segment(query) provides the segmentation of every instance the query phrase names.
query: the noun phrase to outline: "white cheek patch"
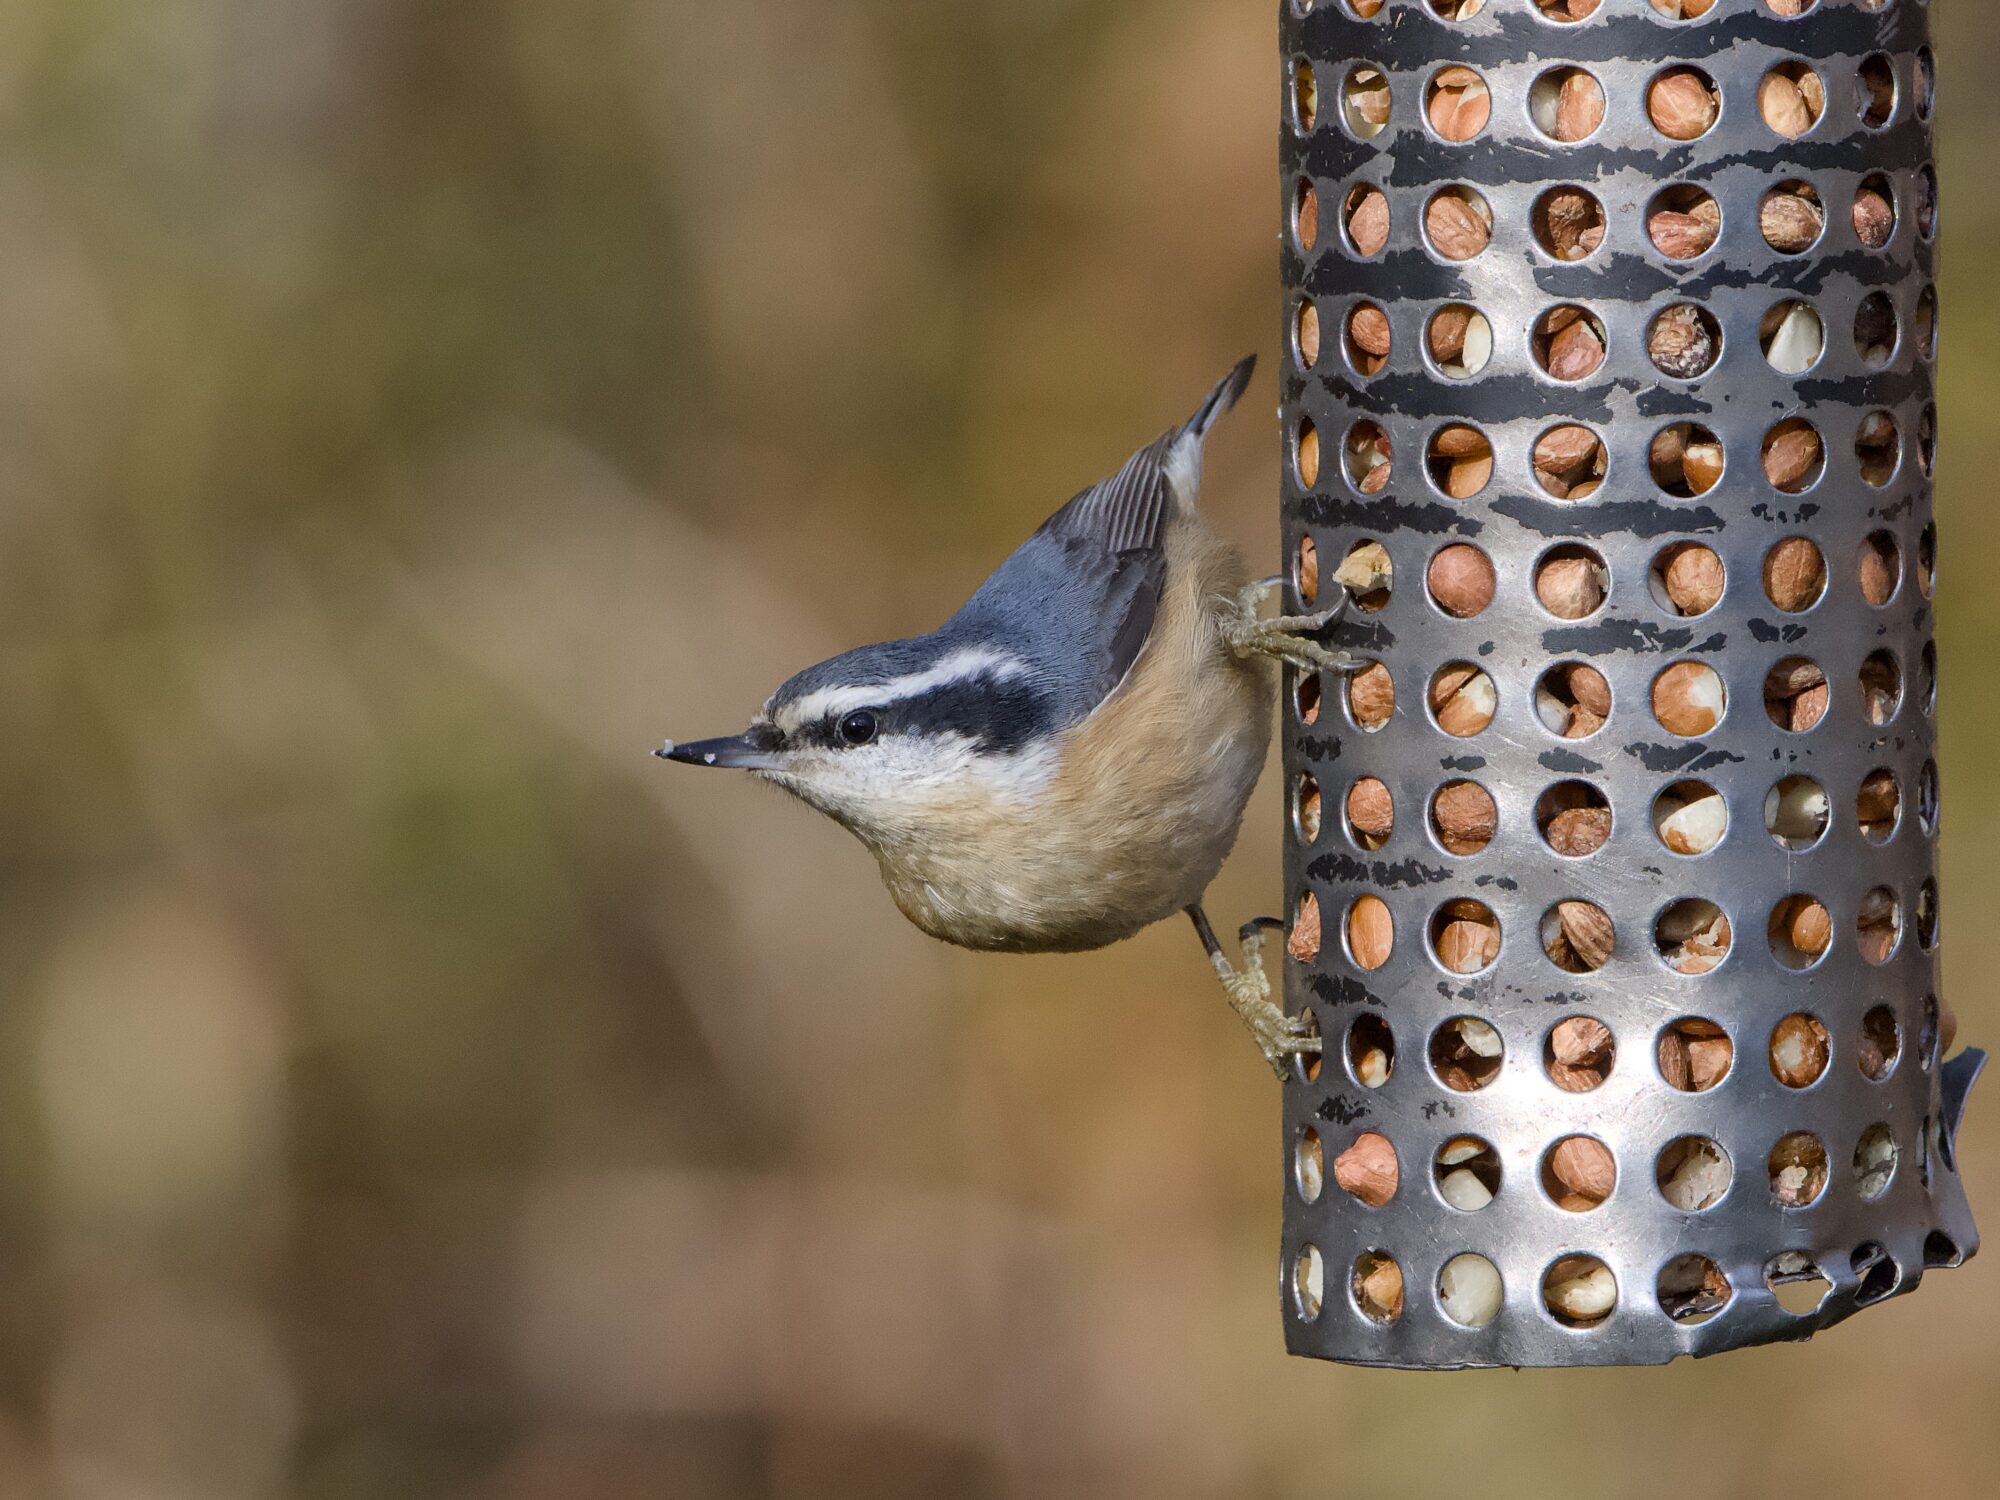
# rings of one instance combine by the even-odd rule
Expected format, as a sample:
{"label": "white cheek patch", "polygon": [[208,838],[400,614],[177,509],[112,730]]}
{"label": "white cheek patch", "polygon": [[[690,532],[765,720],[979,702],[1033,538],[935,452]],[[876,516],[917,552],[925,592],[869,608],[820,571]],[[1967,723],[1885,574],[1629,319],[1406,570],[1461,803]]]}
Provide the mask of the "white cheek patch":
{"label": "white cheek patch", "polygon": [[807,800],[858,826],[880,825],[911,817],[922,818],[928,810],[984,799],[1015,806],[1030,805],[1044,791],[1058,770],[1059,754],[1052,741],[1010,754],[980,753],[972,741],[960,735],[890,736],[863,747],[844,750],[817,750],[795,754],[785,771],[769,777]]}
{"label": "white cheek patch", "polygon": [[816,690],[779,709],[779,727],[788,734],[807,724],[857,708],[882,706],[973,679],[1002,682],[1028,675],[1028,665],[1016,656],[988,647],[970,647],[951,653],[923,671],[872,684],[837,685]]}

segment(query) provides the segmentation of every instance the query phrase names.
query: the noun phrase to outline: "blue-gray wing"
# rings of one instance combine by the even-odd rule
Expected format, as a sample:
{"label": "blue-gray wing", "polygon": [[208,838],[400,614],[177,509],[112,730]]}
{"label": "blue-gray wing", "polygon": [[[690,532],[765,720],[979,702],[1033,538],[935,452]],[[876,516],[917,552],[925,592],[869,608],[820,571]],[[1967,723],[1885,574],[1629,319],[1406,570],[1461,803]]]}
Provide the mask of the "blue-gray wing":
{"label": "blue-gray wing", "polygon": [[1119,686],[1143,649],[1155,623],[1166,575],[1165,536],[1180,503],[1174,479],[1194,472],[1182,444],[1200,441],[1216,418],[1230,407],[1249,380],[1252,361],[1246,360],[1229,373],[1188,422],[1137,451],[1117,473],[1080,493],[1048,519],[987,581],[940,634],[1002,643],[1028,661],[1062,725],[1084,718]]}

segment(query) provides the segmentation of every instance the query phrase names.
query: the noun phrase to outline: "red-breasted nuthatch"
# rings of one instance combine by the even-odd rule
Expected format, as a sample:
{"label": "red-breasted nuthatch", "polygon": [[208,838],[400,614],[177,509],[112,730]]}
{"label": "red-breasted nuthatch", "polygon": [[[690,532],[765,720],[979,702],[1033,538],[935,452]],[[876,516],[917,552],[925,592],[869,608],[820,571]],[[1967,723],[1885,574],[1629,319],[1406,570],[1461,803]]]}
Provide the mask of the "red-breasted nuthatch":
{"label": "red-breasted nuthatch", "polygon": [[806,669],[781,686],[743,734],[657,750],[670,761],[750,770],[842,823],[873,852],[898,907],[925,933],[971,949],[1023,952],[1076,951],[1106,946],[1179,911],[1190,915],[1232,1003],[1281,1077],[1292,1054],[1318,1050],[1318,1039],[1272,1000],[1258,953],[1269,918],[1245,926],[1240,970],[1223,955],[1199,903],[1232,846],[1268,750],[1276,659],[1310,671],[1343,667],[1349,659],[1314,640],[1341,612],[1261,620],[1257,604],[1274,579],[1252,584],[1243,556],[1214,532],[1196,508],[1204,436],[1247,386],[1255,359],[1244,359],[1186,422],[1135,453],[1114,476],[1080,493],[1039,528],[941,628],[923,636],[858,648]]}

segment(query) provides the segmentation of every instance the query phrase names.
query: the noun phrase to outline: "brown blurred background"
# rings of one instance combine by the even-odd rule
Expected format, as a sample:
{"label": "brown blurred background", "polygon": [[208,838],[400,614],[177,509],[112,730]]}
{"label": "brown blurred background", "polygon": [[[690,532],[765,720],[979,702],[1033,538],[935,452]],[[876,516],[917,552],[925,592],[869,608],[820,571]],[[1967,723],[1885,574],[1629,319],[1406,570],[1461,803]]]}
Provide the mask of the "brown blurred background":
{"label": "brown blurred background", "polygon": [[[839,647],[934,624],[1044,512],[1179,414],[1242,351],[1277,352],[1275,0],[11,0],[0,7],[0,1086],[0,1496],[20,1500],[622,1500],[644,1497],[1323,1496],[1723,1496],[1989,1493],[2000,1458],[2000,1300],[1985,1260],[1805,1346],[1653,1371],[1425,1377],[1343,1371],[1283,1357],[1276,1285],[1279,1162],[1274,1089],[1180,926],[1088,958],[982,959],[934,946],[896,916],[857,844],[766,788],[658,765],[658,739],[734,729],[784,674]],[[1988,247],[2000,238],[2000,120],[1986,76],[2000,17],[1940,0],[1945,196],[1943,537],[1951,992],[1972,1041],[2000,1040],[1996,980],[1979,958],[2000,795],[1981,780],[2000,721],[2000,600],[1975,561],[2000,552],[1984,454],[2000,339]],[[1211,450],[1210,509],[1259,556],[1274,555],[1277,442],[1269,371]],[[1212,907],[1231,921],[1275,905],[1278,809],[1268,785]],[[1988,1086],[1963,1153],[1989,1234],[2000,1233],[2000,1097]]]}

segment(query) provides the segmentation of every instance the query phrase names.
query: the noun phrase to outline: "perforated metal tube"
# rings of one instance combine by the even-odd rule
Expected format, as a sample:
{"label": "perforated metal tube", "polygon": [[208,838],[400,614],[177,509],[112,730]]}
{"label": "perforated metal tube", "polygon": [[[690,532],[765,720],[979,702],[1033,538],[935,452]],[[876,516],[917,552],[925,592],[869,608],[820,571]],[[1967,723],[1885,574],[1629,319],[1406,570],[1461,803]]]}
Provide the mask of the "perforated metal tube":
{"label": "perforated metal tube", "polygon": [[[1789,18],[1762,0],[1720,0],[1700,18],[1670,19],[1649,0],[1611,0],[1566,25],[1531,0],[1490,0],[1462,20],[1454,3],[1281,0],[1286,317],[1284,532],[1300,605],[1364,542],[1387,549],[1394,581],[1341,641],[1394,679],[1394,714],[1372,733],[1358,724],[1341,681],[1293,681],[1287,700],[1288,893],[1324,930],[1315,957],[1286,960],[1287,1003],[1313,1011],[1326,1042],[1324,1064],[1285,1090],[1283,1298],[1288,1345],[1295,1353],[1394,1366],[1636,1364],[1809,1335],[1977,1247],[1950,1143],[1979,1055],[1938,1061],[1935,700],[1931,610],[1935,215],[1927,6],[1919,0],[1824,0]],[[1720,1083],[1686,1092],[1662,1073],[1662,1029],[1688,1017],[1714,1023],[1733,1050]],[[1706,853],[1673,853],[1654,824],[1661,793],[1695,780],[1720,796],[1728,826]],[[1552,1027],[1573,1016],[1602,1021],[1616,1049],[1597,1088],[1559,1088],[1547,1063]],[[1661,1153],[1688,1136],[1712,1142],[1728,1164],[1727,1191],[1700,1210],[1674,1206],[1661,1182]],[[1655,711],[1662,672],[1680,662],[1713,669],[1727,700],[1713,728],[1677,733]],[[1593,853],[1558,854],[1537,811],[1563,781],[1609,806],[1610,831]],[[1426,588],[1433,557],[1451,544],[1473,545],[1492,563],[1492,602],[1461,619]],[[1648,91],[1664,69],[1695,69],[1717,102],[1712,126],[1685,141],[1657,128]],[[1494,689],[1491,724],[1454,737],[1427,701],[1435,673],[1455,662],[1478,668]],[[1429,811],[1439,788],[1466,780],[1491,794],[1495,826],[1477,852],[1450,853]],[[1601,728],[1565,738],[1566,706],[1537,698],[1544,673],[1568,662],[1600,672],[1612,706]],[[1437,1029],[1461,1016],[1489,1022],[1505,1051],[1482,1088],[1431,1059]],[[1537,440],[1572,425],[1602,441],[1602,482],[1581,492],[1537,477]],[[1448,1204],[1434,1158],[1462,1136],[1491,1144],[1498,1190],[1476,1211]],[[1482,1327],[1460,1326],[1439,1296],[1445,1265],[1469,1253],[1498,1270],[1502,1304]],[[1602,120],[1580,141],[1551,139],[1544,73],[1580,69],[1601,88]],[[1576,1135],[1609,1149],[1617,1182],[1592,1208],[1544,1170],[1551,1146]],[[1430,321],[1453,303],[1484,315],[1491,358],[1468,378],[1432,357]],[[1369,1132],[1394,1147],[1395,1192],[1374,1207],[1336,1183],[1336,1160]],[[1703,950],[1655,942],[1683,899],[1712,902],[1729,924],[1727,954],[1700,974]],[[1725,579],[1711,608],[1684,614],[1659,573],[1688,546],[1709,548]],[[1767,831],[1767,799],[1792,776],[1824,789],[1825,831],[1782,839]],[[1554,939],[1564,902],[1594,905],[1616,932],[1607,962],[1588,970]],[[1476,972],[1453,972],[1450,915],[1469,900],[1498,921],[1498,956]],[[1652,214],[1701,204],[1720,212],[1712,247],[1677,259],[1654,242]],[[1375,848],[1343,815],[1354,784],[1372,777],[1393,801],[1393,828]],[[1372,970],[1348,935],[1356,901],[1385,902],[1394,946]],[[1764,575],[1774,547],[1800,537],[1819,550],[1822,590]],[[1607,1290],[1600,1276],[1547,1299],[1543,1281],[1588,1271],[1580,1255],[1610,1271],[1616,1302],[1600,1320],[1559,1317]],[[1427,233],[1432,198],[1489,209],[1490,242],[1465,259],[1449,205]],[[1432,444],[1457,425],[1491,445],[1491,476],[1460,467]],[[1585,207],[1538,234],[1537,201],[1579,187],[1602,208],[1598,243]],[[1797,1014],[1824,1028],[1823,1072],[1805,1021],[1784,1080],[1770,1058],[1773,1028]],[[1775,1289],[1812,1266],[1832,1285],[1814,1310],[1786,1312]],[[1700,310],[1680,342],[1653,359],[1654,319],[1680,303]],[[1547,313],[1582,308],[1585,325],[1545,368]],[[1666,720],[1694,729],[1705,699],[1676,704],[1692,668],[1667,678]],[[1387,238],[1374,249],[1367,201],[1356,244],[1346,213],[1375,191],[1387,206]],[[1702,94],[1674,83],[1660,117],[1702,123]],[[1705,1257],[1728,1290],[1688,1293],[1686,1256]],[[1679,423],[1707,429],[1679,459],[1655,441]],[[1698,208],[1667,244],[1684,252],[1715,217]],[[1388,354],[1372,319],[1350,340],[1349,317],[1364,304],[1387,320]],[[1812,354],[1810,324],[1772,310],[1795,301],[1818,316],[1821,348]],[[1831,927],[1824,953],[1812,953],[1812,907],[1815,898]],[[1765,698],[1780,663],[1805,699]],[[1824,228],[1799,246],[1811,209],[1794,184],[1816,193]],[[1566,127],[1590,120],[1587,85],[1574,85]],[[1400,1311],[1387,1314],[1384,1260],[1401,1272]],[[1552,547],[1578,565],[1536,586]],[[1394,1046],[1388,1079],[1374,1084],[1383,1026]],[[1810,552],[1796,543],[1777,563],[1810,572]]]}

